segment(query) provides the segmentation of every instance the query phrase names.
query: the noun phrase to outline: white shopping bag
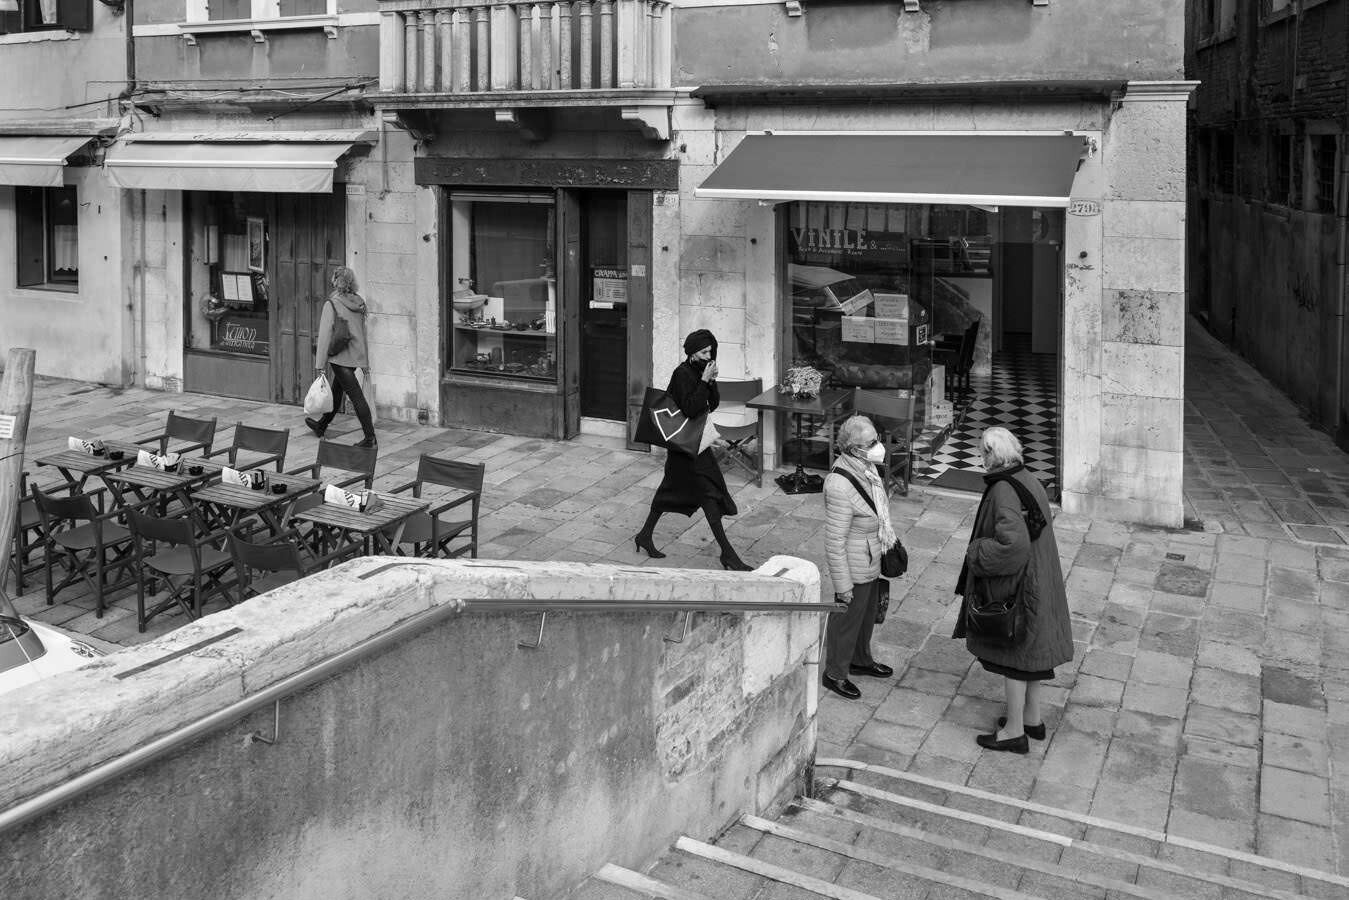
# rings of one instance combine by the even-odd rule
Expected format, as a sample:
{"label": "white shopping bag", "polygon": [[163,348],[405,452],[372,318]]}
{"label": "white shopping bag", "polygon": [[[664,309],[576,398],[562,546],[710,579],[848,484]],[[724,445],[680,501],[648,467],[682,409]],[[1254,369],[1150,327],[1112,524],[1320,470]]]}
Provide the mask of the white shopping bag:
{"label": "white shopping bag", "polygon": [[311,385],[306,394],[303,406],[306,416],[313,418],[323,415],[333,410],[333,397],[326,373],[320,373]]}

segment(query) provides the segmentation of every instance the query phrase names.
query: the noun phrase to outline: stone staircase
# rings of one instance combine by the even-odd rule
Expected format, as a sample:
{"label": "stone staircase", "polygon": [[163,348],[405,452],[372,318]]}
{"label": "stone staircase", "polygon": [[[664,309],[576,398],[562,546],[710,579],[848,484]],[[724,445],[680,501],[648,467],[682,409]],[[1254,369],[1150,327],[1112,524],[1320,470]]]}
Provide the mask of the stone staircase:
{"label": "stone staircase", "polygon": [[646,874],[608,864],[568,895],[568,900],[814,900],[965,900],[969,898],[1095,900],[1251,900],[1255,898],[1349,898],[1349,879],[1285,862],[1228,849],[861,762],[820,759],[817,764],[814,798],[797,798],[775,822],[747,814],[711,844],[683,836]]}

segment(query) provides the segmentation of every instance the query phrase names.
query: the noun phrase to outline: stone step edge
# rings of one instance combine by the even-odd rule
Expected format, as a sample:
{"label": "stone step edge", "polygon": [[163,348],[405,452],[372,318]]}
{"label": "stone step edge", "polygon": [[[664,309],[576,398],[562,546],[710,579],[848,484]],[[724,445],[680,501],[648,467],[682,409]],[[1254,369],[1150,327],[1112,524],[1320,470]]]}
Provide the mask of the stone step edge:
{"label": "stone step edge", "polygon": [[891,778],[1070,821],[1085,825],[1152,840],[1160,843],[1240,861],[1253,865],[1286,872],[1303,878],[1349,888],[1349,879],[1323,870],[1199,841],[1157,830],[1144,828],[989,792],[879,765],[837,758],[816,759],[815,768],[826,767],[870,772]]}
{"label": "stone step edge", "polygon": [[745,871],[835,900],[884,900],[878,897],[762,861],[681,835],[675,844],[675,849],[700,858]]}
{"label": "stone step edge", "polygon": [[636,871],[608,863],[590,877],[661,900],[713,900],[706,895],[670,884]]}
{"label": "stone step edge", "polygon": [[[1060,845],[1065,849],[1072,847],[1094,855],[1211,883],[1252,894],[1287,900],[1307,900],[1304,895],[1218,873],[1202,873],[1173,862],[1145,856],[1117,848],[1069,838],[1052,832],[1038,832],[1034,829],[942,807],[865,786],[865,791],[852,791],[874,799],[910,807]],[[905,825],[817,800],[801,797],[795,803],[803,808],[839,818],[862,826],[922,840],[935,845],[971,852],[1024,868],[1064,877],[1061,867],[1031,859],[1021,859],[1018,855],[937,835],[920,828]],[[1123,882],[1109,886],[1112,890],[1154,900],[1174,900],[1174,895],[1154,893],[1144,886]],[[1073,879],[1102,886],[1096,879],[1113,882],[1119,880],[1087,873],[1074,873]],[[856,785],[850,782],[833,782],[842,789],[847,790]]]}
{"label": "stone step edge", "polygon": [[885,854],[848,844],[807,831],[767,820],[751,815],[743,815],[740,822],[749,828],[828,851],[843,857],[864,862],[894,871],[899,871],[935,883],[998,900],[1037,900],[1033,896],[1002,886],[989,884],[963,876],[892,858]]}

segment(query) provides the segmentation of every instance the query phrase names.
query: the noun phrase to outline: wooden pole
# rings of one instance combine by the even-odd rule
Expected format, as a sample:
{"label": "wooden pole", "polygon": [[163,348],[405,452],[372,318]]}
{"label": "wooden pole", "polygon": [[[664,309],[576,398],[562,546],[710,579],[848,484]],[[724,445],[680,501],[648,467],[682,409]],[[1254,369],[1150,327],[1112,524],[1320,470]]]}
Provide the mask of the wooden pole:
{"label": "wooden pole", "polygon": [[0,384],[0,614],[18,616],[3,589],[9,570],[9,556],[12,551],[19,506],[19,488],[31,407],[35,359],[35,350],[23,348],[11,348]]}

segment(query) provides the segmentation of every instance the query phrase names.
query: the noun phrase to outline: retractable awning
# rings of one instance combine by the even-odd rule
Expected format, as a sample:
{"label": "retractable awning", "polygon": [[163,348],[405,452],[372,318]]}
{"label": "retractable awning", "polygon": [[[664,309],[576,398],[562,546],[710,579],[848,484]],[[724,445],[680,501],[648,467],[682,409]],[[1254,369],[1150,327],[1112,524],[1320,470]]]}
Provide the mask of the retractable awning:
{"label": "retractable awning", "polygon": [[20,136],[0,135],[0,184],[51,187],[60,187],[64,181],[63,171],[67,157],[76,152],[92,139],[88,136]]}
{"label": "retractable awning", "polygon": [[786,201],[858,201],[876,203],[923,203],[1066,207],[1086,139],[1072,134],[1027,135],[814,133],[810,134],[749,134],[695,191],[697,198],[760,199]]}
{"label": "retractable awning", "polygon": [[242,141],[200,139],[189,141],[147,140],[121,141],[107,153],[106,172],[116,186],[133,189],[195,190],[295,193],[326,193],[331,191],[338,159],[352,148],[352,141]]}

